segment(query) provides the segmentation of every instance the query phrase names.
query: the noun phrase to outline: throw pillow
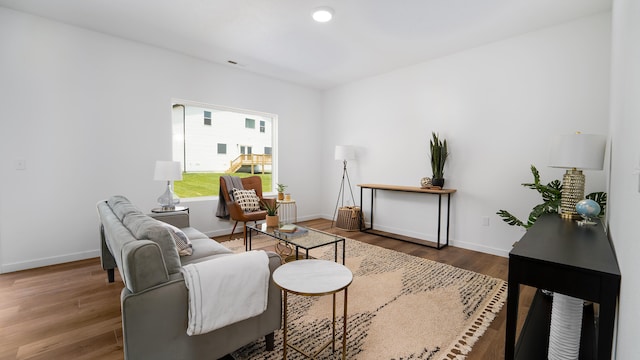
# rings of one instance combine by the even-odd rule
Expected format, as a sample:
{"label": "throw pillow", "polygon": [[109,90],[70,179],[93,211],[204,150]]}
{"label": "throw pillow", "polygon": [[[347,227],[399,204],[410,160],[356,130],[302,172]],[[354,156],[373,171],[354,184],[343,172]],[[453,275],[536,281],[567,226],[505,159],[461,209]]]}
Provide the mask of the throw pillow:
{"label": "throw pillow", "polygon": [[244,212],[251,212],[260,210],[260,200],[256,193],[254,189],[248,190],[240,190],[233,187],[233,192],[235,200],[240,206]]}
{"label": "throw pillow", "polygon": [[193,254],[193,250],[191,242],[185,233],[178,228],[172,225],[165,223],[164,225],[169,231],[176,244],[177,249],[180,256],[188,256]]}

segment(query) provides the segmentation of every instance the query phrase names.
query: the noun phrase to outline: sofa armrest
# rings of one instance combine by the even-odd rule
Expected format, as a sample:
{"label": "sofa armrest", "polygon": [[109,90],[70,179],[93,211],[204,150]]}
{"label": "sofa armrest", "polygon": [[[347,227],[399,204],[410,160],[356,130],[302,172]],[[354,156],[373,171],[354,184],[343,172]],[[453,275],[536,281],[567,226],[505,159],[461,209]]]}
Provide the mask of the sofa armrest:
{"label": "sofa armrest", "polygon": [[185,228],[190,226],[189,218],[189,214],[184,211],[171,211],[173,212],[153,213],[147,215],[151,217],[179,228]]}
{"label": "sofa armrest", "polygon": [[[150,359],[219,358],[255,340],[281,328],[282,314],[282,292],[274,282],[270,279],[267,309],[263,314],[227,326],[202,335],[190,336],[186,334],[188,319],[188,292],[182,276],[172,276],[173,280],[134,294],[127,288],[123,289],[121,296],[124,349],[124,359]],[[269,259],[270,274],[280,265],[280,257],[272,252],[267,252]]]}
{"label": "sofa armrest", "polygon": [[169,281],[169,277],[165,262],[159,245],[151,240],[137,240],[125,244],[122,248],[122,256],[124,280],[127,289],[134,293],[142,291],[160,284]]}

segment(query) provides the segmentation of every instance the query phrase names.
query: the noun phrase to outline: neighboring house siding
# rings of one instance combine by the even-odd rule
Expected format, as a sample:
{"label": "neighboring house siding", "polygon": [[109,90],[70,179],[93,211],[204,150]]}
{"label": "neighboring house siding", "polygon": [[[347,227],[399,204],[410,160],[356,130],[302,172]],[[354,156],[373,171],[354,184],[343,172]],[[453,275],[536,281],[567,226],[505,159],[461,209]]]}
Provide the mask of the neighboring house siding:
{"label": "neighboring house siding", "polygon": [[[257,115],[251,115],[187,106],[185,114],[185,140],[184,149],[186,153],[185,171],[190,172],[223,172],[229,168],[230,162],[241,154],[241,146],[252,146],[252,154],[264,154],[264,147],[272,147],[272,119]],[[255,119],[257,125],[252,129],[245,128],[245,118]],[[212,112],[211,125],[205,125],[204,110]],[[227,154],[218,154],[218,144],[226,144]],[[260,121],[265,121],[265,132],[260,132]]]}

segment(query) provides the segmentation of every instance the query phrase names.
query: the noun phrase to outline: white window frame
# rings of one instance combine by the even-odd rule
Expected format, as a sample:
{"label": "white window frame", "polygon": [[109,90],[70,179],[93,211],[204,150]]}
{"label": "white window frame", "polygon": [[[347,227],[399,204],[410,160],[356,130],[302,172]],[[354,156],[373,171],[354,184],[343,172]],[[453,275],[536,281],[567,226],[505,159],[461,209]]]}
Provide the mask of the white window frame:
{"label": "white window frame", "polygon": [[[214,110],[212,112],[212,120],[216,111],[230,111],[245,115],[249,118],[252,116],[271,118],[271,145],[272,167],[271,175],[272,179],[272,188],[265,194],[272,195],[276,194],[275,188],[277,183],[278,175],[278,115],[276,114],[251,110],[236,108],[225,106],[198,102],[180,99],[172,99],[171,104],[173,109],[175,105],[183,105],[187,107],[195,107]],[[171,118],[172,124],[172,149],[173,159],[182,163],[184,168],[184,118],[179,124],[174,121],[175,113]],[[219,198],[216,196],[203,197],[191,198],[190,200]],[[182,138],[173,134],[182,132]],[[228,154],[230,144],[225,142],[227,146],[227,152]],[[245,128],[244,117],[242,127]],[[220,141],[216,141],[216,147],[219,142]],[[178,154],[183,154],[180,156],[175,156]],[[257,147],[253,146],[254,150]],[[257,122],[255,118],[252,119]]]}

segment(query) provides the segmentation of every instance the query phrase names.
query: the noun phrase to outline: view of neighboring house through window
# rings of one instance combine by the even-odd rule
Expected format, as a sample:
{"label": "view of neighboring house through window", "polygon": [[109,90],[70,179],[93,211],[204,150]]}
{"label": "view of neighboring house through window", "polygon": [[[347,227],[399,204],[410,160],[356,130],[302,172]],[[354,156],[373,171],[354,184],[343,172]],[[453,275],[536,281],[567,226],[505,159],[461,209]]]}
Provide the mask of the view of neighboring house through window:
{"label": "view of neighboring house through window", "polygon": [[[219,177],[225,175],[244,177],[256,175],[262,177],[263,192],[273,192],[272,177],[274,170],[273,152],[275,148],[274,137],[274,128],[277,115],[185,102],[175,102],[173,106],[172,118],[173,140],[173,161],[181,161],[183,169],[183,180],[174,183],[176,194],[182,198],[189,198],[219,195]],[[256,121],[260,125],[256,129]]]}

